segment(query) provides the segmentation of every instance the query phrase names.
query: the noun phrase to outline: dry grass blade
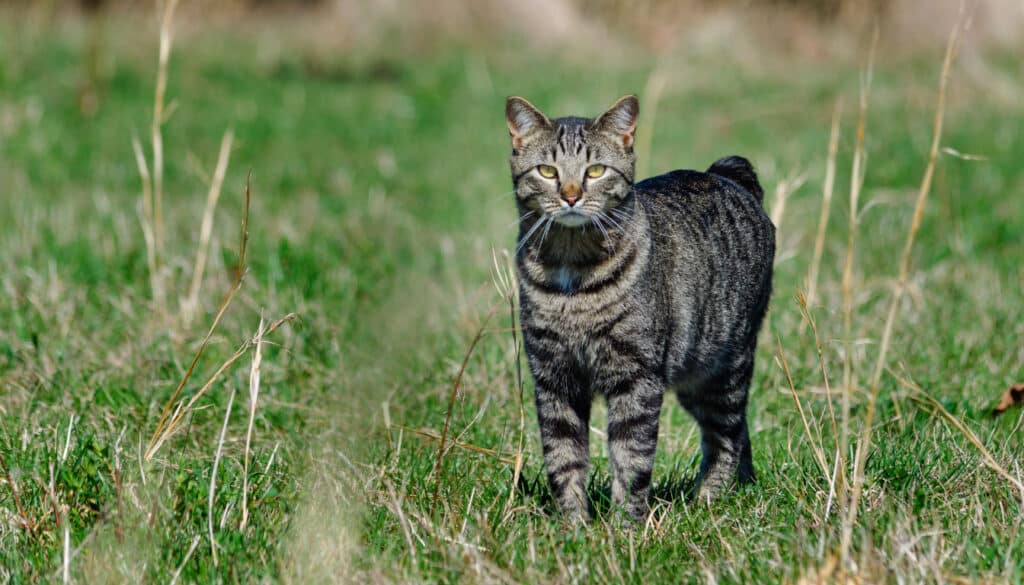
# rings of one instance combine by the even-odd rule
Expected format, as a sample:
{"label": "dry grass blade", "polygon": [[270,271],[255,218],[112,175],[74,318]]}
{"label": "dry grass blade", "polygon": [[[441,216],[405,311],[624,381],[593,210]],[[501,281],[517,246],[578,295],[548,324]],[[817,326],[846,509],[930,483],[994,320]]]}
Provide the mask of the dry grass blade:
{"label": "dry grass blade", "polygon": [[231,147],[233,140],[233,134],[229,129],[223,136],[213,177],[211,182],[200,230],[200,241],[198,246],[190,288],[184,307],[185,320],[187,324],[194,318],[197,307],[200,289],[209,251],[214,215],[220,196],[224,179],[230,156]]}
{"label": "dry grass blade", "polygon": [[[457,439],[449,439],[448,443],[452,446],[468,451],[486,455],[504,464],[513,465],[517,464],[517,459],[504,454],[496,450],[464,442]],[[435,430],[426,428],[420,429],[416,429],[398,424],[391,424],[388,428],[396,428],[413,435],[437,441],[441,441],[442,435]]]}
{"label": "dry grass blade", "polygon": [[771,216],[771,220],[774,225],[779,228],[783,219],[786,205],[788,198],[802,186],[806,179],[806,175],[801,174],[796,176],[787,178],[780,180],[776,186],[774,193]]}
{"label": "dry grass blade", "polygon": [[647,177],[650,166],[654,128],[660,100],[668,78],[663,63],[659,63],[650,74],[647,79],[643,93],[644,106],[646,113],[641,119],[641,127],[638,132],[639,142],[636,151],[640,154],[636,177]]}
{"label": "dry grass blade", "polygon": [[781,343],[781,339],[777,338],[780,361],[785,375],[789,384],[792,396],[798,410],[804,430],[808,440],[811,445],[817,462],[826,480],[831,481],[832,475],[826,462],[821,444],[821,440],[820,436],[816,439],[811,430],[793,381],[784,349]]}
{"label": "dry grass blade", "polygon": [[124,540],[123,531],[123,526],[124,518],[122,496],[122,483],[121,442],[127,429],[126,425],[122,430],[118,438],[115,443],[114,452],[114,467],[112,472],[115,490],[115,499],[117,518],[115,525],[115,535],[119,544],[123,544]]}
{"label": "dry grass blade", "polygon": [[176,585],[180,578],[181,573],[197,547],[202,537],[197,534],[193,539],[191,544],[185,556],[173,575],[170,585]]}
{"label": "dry grass blade", "polygon": [[[833,404],[832,390],[830,384],[823,354],[822,347],[815,320],[812,315],[808,300],[802,293],[798,292],[797,300],[805,323],[809,323],[813,334],[819,367],[826,396],[832,433],[834,437],[838,437],[838,425]],[[843,459],[842,454],[839,458]]]}
{"label": "dry grass blade", "polygon": [[248,235],[248,227],[251,196],[251,173],[246,182],[244,206],[239,251],[239,258],[235,273],[234,281],[222,301],[212,323],[185,373],[169,399],[163,408],[160,419],[147,447],[145,460],[149,461],[168,434],[168,420],[171,410],[194,371],[197,364],[207,347],[223,316],[241,285],[244,276]]}
{"label": "dry grass blade", "polygon": [[142,184],[142,214],[141,223],[147,254],[147,265],[149,271],[152,300],[162,307],[163,291],[157,264],[154,229],[152,184],[147,162],[140,142],[137,135],[132,136],[132,146]]}
{"label": "dry grass blade", "polygon": [[29,519],[25,512],[17,486],[10,472],[2,452],[0,452],[0,470],[3,474],[3,478],[10,487],[15,506],[19,517],[18,522],[24,530],[32,531],[34,526]]}
{"label": "dry grass blade", "polygon": [[[880,386],[881,375],[885,369],[887,355],[899,305],[906,287],[909,276],[910,258],[916,236],[920,226],[930,190],[941,139],[948,82],[959,44],[960,35],[964,27],[963,8],[961,4],[961,15],[950,34],[942,67],[933,127],[932,141],[924,174],[919,188],[911,223],[900,261],[897,282],[894,289],[883,331],[877,358],[870,382],[868,402],[861,435],[855,456],[851,497],[847,522],[852,526],[857,517],[859,500],[864,480],[864,468],[871,441],[872,427]],[[848,536],[844,534],[844,551],[848,543]]]}
{"label": "dry grass blade", "polygon": [[501,282],[505,285],[500,289],[509,304],[510,327],[514,351],[516,381],[519,421],[519,436],[513,471],[512,485],[503,515],[507,516],[513,505],[515,494],[515,486],[519,483],[524,462],[525,422],[525,415],[524,390],[522,374],[521,346],[518,337],[517,308],[518,290],[516,283],[516,274],[512,259],[507,250],[503,250],[505,265],[503,270],[494,255],[495,268],[501,276]]}
{"label": "dry grass blade", "polygon": [[247,525],[249,513],[248,506],[248,475],[251,441],[260,387],[260,370],[262,358],[262,350],[265,321],[261,315],[257,332],[253,339],[254,351],[252,363],[250,368],[249,387],[250,399],[249,418],[244,453],[242,503],[242,517],[239,529],[244,531]]}
{"label": "dry grass blade", "polygon": [[479,328],[465,355],[453,385],[450,395],[449,403],[433,472],[435,482],[432,499],[431,514],[435,511],[438,499],[443,470],[443,461],[450,424],[456,398],[468,362],[485,331],[487,325],[496,312],[496,307],[491,309]]}
{"label": "dry grass blade", "polygon": [[985,465],[1012,484],[1020,493],[1022,503],[1024,503],[1024,483],[999,464],[993,455],[984,445],[976,434],[960,420],[954,416],[938,402],[912,381],[902,377],[891,370],[886,369],[900,385],[915,393],[911,398],[922,404],[927,404],[967,438],[970,443],[976,447],[981,454]]}
{"label": "dry grass blade", "polygon": [[[193,408],[198,401],[231,365],[243,356],[254,343],[254,338],[249,338],[243,342],[229,358],[211,375],[203,386],[186,402],[180,405],[176,410],[175,415],[170,418],[163,431],[157,438],[151,451],[153,455],[175,432],[184,418]],[[291,313],[273,322],[264,332],[264,336],[271,334],[283,324],[295,318],[297,314]]]}
{"label": "dry grass blade", "polygon": [[63,543],[62,566],[62,582],[66,585],[70,583],[70,561],[71,557],[70,540],[70,522],[66,520],[63,524]]}
{"label": "dry grass blade", "polygon": [[208,496],[208,535],[210,540],[211,552],[214,566],[218,566],[218,562],[217,545],[214,538],[213,526],[214,522],[214,517],[215,483],[229,419],[231,413],[236,392],[234,388],[232,388],[226,410],[213,465]]}
{"label": "dry grass blade", "polygon": [[929,194],[938,155],[942,132],[948,83],[952,66],[959,44],[960,22],[951,34],[948,44],[941,74],[939,91],[934,121],[932,141],[925,172],[920,185],[910,226],[901,257],[897,281],[890,303],[877,358],[871,380],[871,397],[876,395],[882,373],[886,365],[886,359],[899,304],[908,282],[911,256],[917,233],[920,227]]}
{"label": "dry grass blade", "polygon": [[410,553],[410,558],[414,560],[416,556],[416,548],[412,536],[410,523],[406,518],[402,508],[402,504],[396,493],[393,485],[391,481],[385,478],[384,482],[396,515],[397,516]]}
{"label": "dry grass blade", "polygon": [[163,148],[161,127],[164,121],[164,106],[167,81],[168,64],[173,40],[173,31],[172,26],[177,0],[166,0],[160,26],[160,39],[158,68],[156,86],[154,93],[154,106],[151,132],[153,155],[153,172],[154,236],[158,263],[163,243],[163,217],[162,206],[163,184]]}
{"label": "dry grass blade", "polygon": [[[823,188],[822,203],[811,263],[807,275],[807,286],[806,305],[814,306],[817,299],[817,293],[818,277],[824,245],[834,188],[836,165],[836,159],[840,134],[840,123],[842,108],[842,99],[837,99],[833,110],[826,166],[826,171]],[[801,331],[806,322],[805,320],[801,326]]]}

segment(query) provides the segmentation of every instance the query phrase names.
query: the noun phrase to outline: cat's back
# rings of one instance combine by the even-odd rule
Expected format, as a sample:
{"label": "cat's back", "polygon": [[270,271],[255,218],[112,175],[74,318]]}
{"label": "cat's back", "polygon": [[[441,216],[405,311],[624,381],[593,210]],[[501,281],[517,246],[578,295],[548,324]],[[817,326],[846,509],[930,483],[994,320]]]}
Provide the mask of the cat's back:
{"label": "cat's back", "polygon": [[655,270],[662,272],[675,290],[700,297],[710,294],[722,296],[723,302],[744,305],[760,305],[769,293],[775,250],[775,227],[762,206],[762,190],[750,163],[739,157],[730,157],[716,162],[707,171],[677,170],[635,184],[635,195],[649,221]]}

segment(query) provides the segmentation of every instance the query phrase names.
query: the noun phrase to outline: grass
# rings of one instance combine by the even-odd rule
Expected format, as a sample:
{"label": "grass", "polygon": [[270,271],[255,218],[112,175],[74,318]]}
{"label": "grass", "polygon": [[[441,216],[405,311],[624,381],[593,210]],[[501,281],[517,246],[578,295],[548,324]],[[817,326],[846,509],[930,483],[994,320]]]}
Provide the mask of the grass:
{"label": "grass", "polygon": [[[842,110],[832,205],[811,307],[822,356],[796,298],[813,261],[835,100],[857,103],[858,62],[815,63],[783,55],[748,64],[724,51],[655,59],[633,50],[598,66],[586,55],[453,44],[410,55],[399,49],[332,55],[289,34],[267,43],[218,27],[180,32],[170,59],[163,140],[163,252],[168,311],[153,303],[141,213],[141,185],[130,138],[151,126],[157,50],[155,26],[126,22],[108,37],[99,62],[96,115],[83,115],[76,92],[83,83],[89,34],[77,23],[15,25],[0,23],[0,218],[0,385],[0,582],[72,581],[334,581],[439,581],[776,582],[835,578],[842,514],[814,446],[831,466],[839,439],[830,423],[824,370],[838,411],[844,358],[852,364],[850,462],[869,399],[874,364],[928,152],[942,51],[876,58],[866,126],[849,348],[845,344],[842,281],[856,107]],[[591,494],[600,514],[589,528],[568,528],[554,513],[544,482],[528,374],[519,393],[515,325],[495,284],[493,250],[510,249],[515,241],[502,98],[516,93],[555,113],[596,112],[621,94],[657,86],[657,120],[641,143],[647,168],[705,167],[718,156],[740,152],[756,162],[767,191],[799,175],[807,181],[788,196],[780,224],[775,296],[761,346],[750,410],[758,482],[709,507],[683,499],[699,461],[699,439],[692,421],[670,400],[665,407],[655,473],[656,511],[646,526],[626,527],[610,508],[602,410],[595,413]],[[988,416],[1007,386],[1021,377],[1024,273],[1019,262],[1024,120],[1020,105],[990,98],[978,69],[954,69],[942,145],[985,160],[940,155],[914,249],[879,391],[851,557],[861,581],[1022,581],[1022,495],[991,463],[1020,478],[1022,412]],[[246,175],[253,172],[246,278],[182,395],[188,397],[268,319],[299,315],[262,340],[255,392],[250,387],[250,355],[234,364],[206,393],[150,462],[142,454],[234,277]],[[235,136],[211,230],[209,259],[191,320],[191,283],[208,193],[226,129]],[[1014,55],[993,51],[972,56],[1013,80]],[[655,68],[666,81],[648,83]]]}

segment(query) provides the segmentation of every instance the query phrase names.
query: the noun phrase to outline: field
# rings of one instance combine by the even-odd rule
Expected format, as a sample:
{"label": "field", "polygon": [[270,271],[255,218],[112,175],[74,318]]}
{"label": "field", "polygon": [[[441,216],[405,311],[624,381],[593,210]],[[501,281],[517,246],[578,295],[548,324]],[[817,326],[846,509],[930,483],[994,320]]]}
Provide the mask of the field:
{"label": "field", "polygon": [[[931,144],[944,49],[894,50],[880,44],[869,83],[862,157],[857,157],[858,102],[871,36],[829,59],[733,49],[728,35],[681,47],[663,58],[624,43],[598,61],[595,52],[482,40],[335,51],[288,28],[181,25],[170,57],[163,136],[162,236],[155,234],[151,272],[142,185],[132,139],[137,135],[148,173],[155,173],[151,134],[159,36],[156,18],[124,17],[97,34],[79,20],[7,15],[0,28],[0,582],[757,582],[1004,582],[1024,582],[1021,409],[990,415],[1001,394],[1024,375],[1024,231],[1024,103],[1018,51],[968,46],[952,68],[940,149],[874,403],[872,376]],[[645,526],[629,526],[610,506],[601,408],[593,420],[592,498],[600,514],[589,527],[568,526],[554,513],[544,478],[529,378],[503,284],[516,236],[503,108],[505,95],[519,94],[554,114],[596,113],[627,92],[640,93],[639,173],[705,167],[721,155],[744,154],[756,164],[779,232],[775,292],[761,341],[750,408],[757,481],[710,505],[687,499],[700,457],[697,428],[674,400],[666,400],[654,480],[655,510]],[[150,450],[161,421],[233,282],[250,173],[250,202],[244,278],[181,392],[188,399],[213,379],[166,441]],[[841,102],[835,182],[809,328],[802,313],[822,205],[833,113]],[[225,131],[233,137],[200,285],[191,295],[208,194]],[[864,167],[845,325],[843,276],[849,236],[853,158]],[[841,451],[844,367],[849,365],[850,439]],[[863,474],[854,472],[854,452],[872,416]],[[849,519],[845,485],[862,487],[856,520]],[[261,324],[296,314],[263,338]],[[842,557],[844,524],[850,527],[849,556]],[[215,376],[241,345],[245,353]]]}

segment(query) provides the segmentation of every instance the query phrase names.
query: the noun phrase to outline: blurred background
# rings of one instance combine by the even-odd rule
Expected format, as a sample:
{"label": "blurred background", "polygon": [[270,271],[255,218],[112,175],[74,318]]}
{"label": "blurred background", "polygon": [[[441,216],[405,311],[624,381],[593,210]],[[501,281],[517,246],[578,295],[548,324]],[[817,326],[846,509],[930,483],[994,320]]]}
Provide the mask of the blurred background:
{"label": "blurred background", "polygon": [[[945,45],[957,22],[964,24],[947,96],[942,147],[888,361],[958,416],[982,426],[996,458],[1008,466],[1024,457],[1011,417],[988,421],[990,402],[1024,370],[1024,270],[1020,262],[1024,208],[1024,3],[1019,0],[578,0],[4,1],[0,7],[0,582],[333,581],[343,574],[358,582],[573,581],[587,575],[638,582],[695,582],[717,574],[736,582],[794,582],[827,565],[838,538],[823,509],[829,493],[789,393],[791,375],[827,454],[834,452],[821,371],[836,379],[851,364],[857,417],[863,413],[866,383],[929,152]],[[528,378],[519,386],[515,331],[499,276],[516,241],[504,97],[522,94],[551,116],[597,114],[627,92],[639,94],[638,176],[707,165],[726,154],[744,155],[756,165],[779,236],[774,299],[760,350],[751,415],[758,466],[769,471],[757,490],[712,512],[687,509],[677,489],[696,472],[700,440],[681,409],[666,408],[654,486],[670,519],[623,545],[612,530],[567,534],[547,512]],[[1019,501],[984,469],[979,455],[907,397],[909,390],[885,376],[869,473],[867,521],[854,532],[864,582],[930,579],[1020,581]],[[221,319],[217,316],[240,262],[245,186],[251,176],[245,279]],[[850,225],[856,227],[851,328],[844,326],[842,278]],[[298,315],[267,336],[253,393],[252,340],[262,321]],[[437,438],[449,426],[460,444],[436,475]],[[813,338],[793,297],[809,292],[822,343]],[[851,212],[853,158],[862,146],[863,192]],[[600,434],[594,434],[595,486],[608,479]],[[182,414],[180,429],[154,448],[167,412]],[[511,463],[526,461],[515,484]]]}

